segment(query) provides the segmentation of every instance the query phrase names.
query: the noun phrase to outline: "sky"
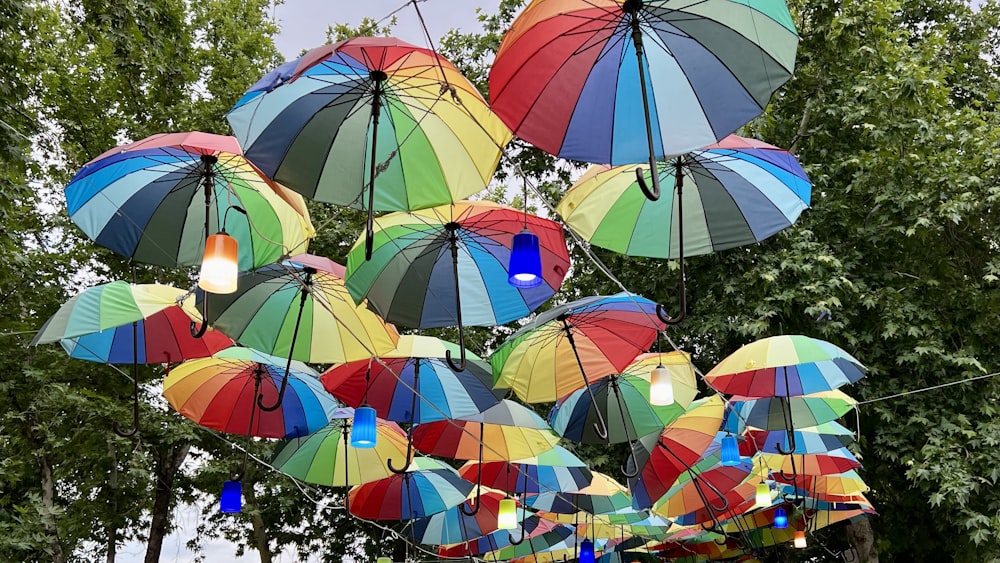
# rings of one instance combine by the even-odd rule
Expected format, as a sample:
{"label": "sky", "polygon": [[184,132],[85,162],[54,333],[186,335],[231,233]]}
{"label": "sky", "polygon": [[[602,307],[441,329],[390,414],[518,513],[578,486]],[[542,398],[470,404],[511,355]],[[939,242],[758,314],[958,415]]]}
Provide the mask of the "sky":
{"label": "sky", "polygon": [[[397,25],[392,29],[395,37],[419,46],[428,47],[414,6],[405,0],[284,0],[284,4],[276,7],[274,15],[282,29],[275,44],[288,60],[296,58],[302,50],[322,45],[325,41],[327,27],[339,23],[358,25],[365,16],[380,20],[396,12]],[[459,29],[464,32],[472,32],[480,29],[475,10],[480,7],[487,13],[495,13],[500,0],[421,0],[418,5],[429,32],[436,44],[441,36],[451,29]]]}
{"label": "sky", "polygon": [[[301,51],[325,44],[327,27],[342,23],[355,26],[365,17],[381,19],[399,9],[393,36],[425,48],[427,43],[415,9],[404,0],[284,0],[285,3],[275,8],[274,16],[282,30],[275,39],[276,46],[288,60],[297,58]],[[482,8],[488,13],[495,13],[499,0],[424,0],[419,3],[420,12],[435,43],[452,28],[471,33],[480,29],[475,8]],[[199,513],[198,508],[187,506],[175,510],[174,521],[177,529],[165,538],[160,563],[192,563],[196,556],[185,547],[185,542],[196,535]],[[223,540],[201,546],[206,562],[259,563],[257,552],[251,552],[240,558],[235,557],[235,546]],[[144,560],[145,544],[133,542],[121,547],[117,557],[117,563],[140,563]],[[276,556],[275,562],[291,563],[299,560],[290,554]]]}

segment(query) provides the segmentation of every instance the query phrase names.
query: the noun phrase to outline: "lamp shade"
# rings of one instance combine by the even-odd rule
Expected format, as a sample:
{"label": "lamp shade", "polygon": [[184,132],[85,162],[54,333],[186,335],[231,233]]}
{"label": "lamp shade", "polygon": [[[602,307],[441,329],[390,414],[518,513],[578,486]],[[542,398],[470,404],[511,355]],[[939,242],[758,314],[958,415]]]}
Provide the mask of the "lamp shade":
{"label": "lamp shade", "polygon": [[594,544],[592,540],[586,539],[580,543],[579,560],[578,558],[579,563],[594,563],[595,559]]}
{"label": "lamp shade", "polygon": [[805,532],[801,530],[797,530],[794,535],[794,547],[799,549],[803,549],[807,547],[807,542]]}
{"label": "lamp shade", "polygon": [[508,530],[517,528],[516,501],[509,498],[503,498],[499,503],[497,522],[497,529],[506,529]]}
{"label": "lamp shade", "polygon": [[728,434],[721,439],[721,448],[720,452],[721,458],[721,465],[729,467],[740,465],[741,462],[740,457],[737,438],[730,434]]}
{"label": "lamp shade", "polygon": [[650,378],[650,395],[649,400],[651,405],[658,406],[666,406],[671,405],[675,402],[673,388],[673,383],[670,370],[661,364],[651,371]]}
{"label": "lamp shade", "polygon": [[392,563],[392,559],[389,557],[383,556],[377,558],[376,563]]}
{"label": "lamp shade", "polygon": [[375,447],[377,438],[376,429],[376,411],[372,406],[364,405],[355,409],[350,441],[352,446],[356,448],[371,448]]}
{"label": "lamp shade", "polygon": [[765,508],[771,505],[771,494],[770,487],[767,483],[761,482],[756,486],[755,503],[755,508]]}
{"label": "lamp shade", "polygon": [[508,271],[510,285],[521,288],[537,287],[543,283],[539,242],[539,238],[526,228],[513,237],[512,248]]}
{"label": "lamp shade", "polygon": [[242,485],[241,481],[235,480],[226,480],[223,484],[220,500],[220,512],[227,513],[237,513],[241,512],[242,500]]}
{"label": "lamp shade", "polygon": [[784,508],[779,508],[775,510],[774,515],[773,527],[776,529],[786,529],[788,526],[788,520],[786,512]]}
{"label": "lamp shade", "polygon": [[238,244],[235,238],[227,235],[224,231],[207,237],[204,254],[199,275],[198,286],[206,292],[221,294],[229,294],[237,291],[238,267]]}

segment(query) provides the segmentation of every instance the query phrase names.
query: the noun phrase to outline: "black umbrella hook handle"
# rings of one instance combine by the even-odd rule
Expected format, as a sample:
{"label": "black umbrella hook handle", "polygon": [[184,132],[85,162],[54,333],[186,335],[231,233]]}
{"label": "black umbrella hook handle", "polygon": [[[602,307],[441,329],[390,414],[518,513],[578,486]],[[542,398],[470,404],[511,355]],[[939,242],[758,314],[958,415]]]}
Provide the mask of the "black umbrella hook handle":
{"label": "black umbrella hook handle", "polygon": [[483,453],[484,443],[484,422],[480,420],[479,458],[478,456],[477,472],[476,495],[474,503],[474,508],[468,511],[465,508],[465,503],[463,502],[460,506],[461,512],[467,516],[473,516],[479,512],[480,508],[482,476]]}
{"label": "black umbrella hook handle", "polygon": [[[516,542],[508,531],[508,540],[511,545],[519,545],[525,541],[526,537],[525,521],[526,519],[525,511],[522,503],[522,512],[520,522],[521,531],[520,538]],[[526,493],[527,487],[527,473],[519,469],[524,478],[524,490]],[[515,490],[515,496],[519,495]],[[516,513],[516,504],[515,506],[515,515]]]}
{"label": "black umbrella hook handle", "polygon": [[278,409],[282,404],[284,395],[286,391],[292,363],[294,348],[301,323],[302,316],[312,283],[312,275],[317,271],[310,267],[304,269],[306,275],[301,290],[300,302],[295,325],[293,331],[292,339],[289,346],[289,353],[284,373],[276,402],[272,405],[264,405],[262,394],[257,396],[257,404],[260,409],[265,412],[271,412]]}
{"label": "black umbrella hook handle", "polygon": [[595,408],[595,412],[599,422],[592,424],[597,435],[603,440],[608,439],[608,427],[600,410],[596,408],[597,400],[587,378],[586,373],[576,346],[574,336],[565,314],[559,317],[563,324],[563,329],[565,332],[567,341],[568,341],[573,352],[587,391]]}
{"label": "black umbrella hook handle", "polygon": [[665,307],[658,302],[656,308],[657,317],[664,323],[668,325],[676,325],[683,321],[686,316],[686,282],[684,256],[684,237],[683,188],[683,164],[682,157],[677,157],[675,164],[675,182],[678,217],[677,223],[678,227],[678,253],[679,275],[680,276],[678,297],[679,305],[679,311],[677,315],[672,317],[666,313]]}
{"label": "black umbrella hook handle", "polygon": [[407,430],[407,449],[405,462],[401,468],[396,468],[392,458],[387,459],[387,468],[395,474],[401,475],[407,472],[411,464],[413,456],[413,441],[412,432],[416,417],[415,411],[417,404],[417,397],[419,389],[420,365],[420,360],[418,357],[415,362],[413,390],[411,396],[410,424]]}
{"label": "black umbrella hook handle", "polygon": [[467,362],[460,293],[460,287],[458,265],[458,240],[457,231],[459,227],[458,223],[454,222],[449,222],[445,226],[449,233],[449,241],[452,259],[455,287],[456,317],[459,336],[459,341],[460,359],[458,363],[454,361],[450,350],[446,350],[446,360],[453,371],[460,372],[465,370]]}

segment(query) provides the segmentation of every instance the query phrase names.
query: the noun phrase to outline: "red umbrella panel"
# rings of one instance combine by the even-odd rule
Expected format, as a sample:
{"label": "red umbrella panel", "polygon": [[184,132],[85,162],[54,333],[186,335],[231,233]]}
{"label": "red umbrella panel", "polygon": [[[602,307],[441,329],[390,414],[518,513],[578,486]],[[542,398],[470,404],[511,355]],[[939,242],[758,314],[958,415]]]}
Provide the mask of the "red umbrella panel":
{"label": "red umbrella panel", "polygon": [[462,503],[475,486],[460,477],[454,469],[432,458],[419,457],[412,460],[407,471],[395,474],[387,478],[359,485],[349,490],[349,511],[357,517],[372,520],[409,520],[433,515],[457,506]]}
{"label": "red umbrella panel", "polygon": [[638,470],[628,480],[633,497],[633,506],[637,509],[649,508],[664,495],[681,474],[691,469],[702,457],[713,441],[722,423],[724,408],[722,398],[717,395],[694,402],[686,413],[680,416],[660,433],[646,436],[633,443],[632,451],[631,470]]}

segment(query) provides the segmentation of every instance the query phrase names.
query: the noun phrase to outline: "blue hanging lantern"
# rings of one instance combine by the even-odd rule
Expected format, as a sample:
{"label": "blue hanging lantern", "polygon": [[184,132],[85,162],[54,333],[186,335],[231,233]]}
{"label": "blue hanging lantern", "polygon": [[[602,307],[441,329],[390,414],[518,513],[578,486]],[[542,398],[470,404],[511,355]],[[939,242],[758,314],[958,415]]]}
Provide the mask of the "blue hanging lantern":
{"label": "blue hanging lantern", "polygon": [[773,527],[776,529],[786,529],[788,526],[788,521],[787,514],[784,508],[777,508],[774,513]]}
{"label": "blue hanging lantern", "polygon": [[580,543],[580,551],[578,559],[579,563],[594,563],[595,559],[594,544],[592,540],[586,539]]}
{"label": "blue hanging lantern", "polygon": [[224,481],[220,498],[220,512],[227,513],[237,513],[241,512],[242,500],[242,484],[240,480],[227,480]]}
{"label": "blue hanging lantern", "polygon": [[526,228],[514,236],[508,271],[509,275],[508,280],[511,286],[521,288],[528,288],[540,286],[543,282],[541,264],[539,240],[537,236]]}
{"label": "blue hanging lantern", "polygon": [[721,465],[730,467],[739,465],[741,462],[738,446],[737,438],[731,434],[727,434],[721,441]]}
{"label": "blue hanging lantern", "polygon": [[350,444],[356,448],[371,448],[375,447],[377,438],[376,431],[376,412],[374,408],[367,405],[363,405],[355,410],[351,431]]}

